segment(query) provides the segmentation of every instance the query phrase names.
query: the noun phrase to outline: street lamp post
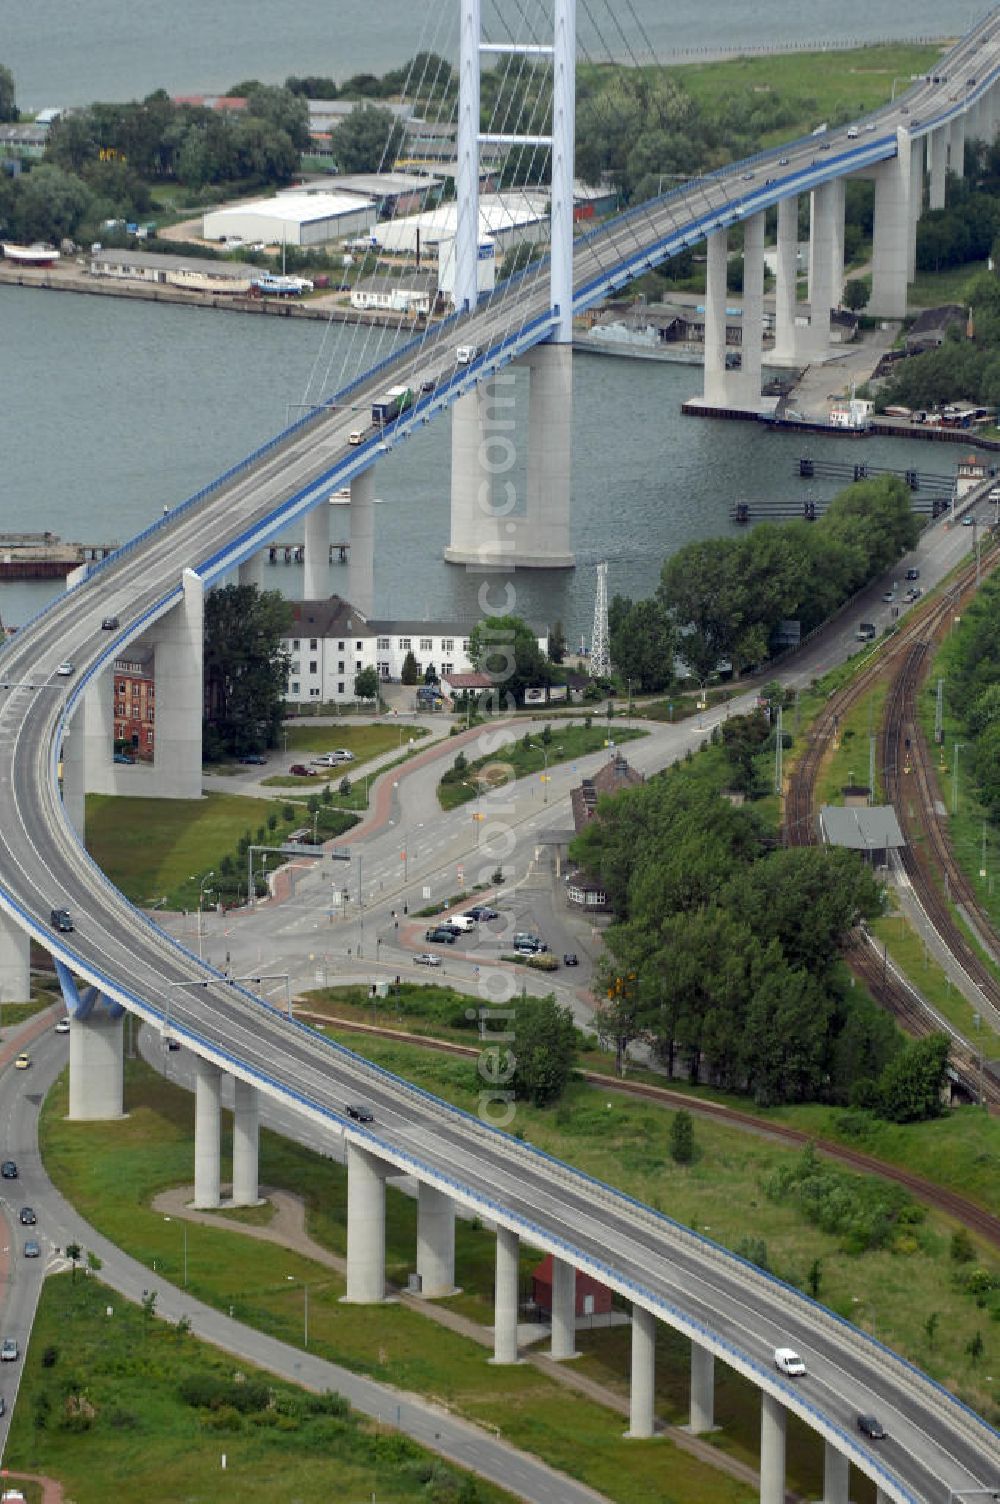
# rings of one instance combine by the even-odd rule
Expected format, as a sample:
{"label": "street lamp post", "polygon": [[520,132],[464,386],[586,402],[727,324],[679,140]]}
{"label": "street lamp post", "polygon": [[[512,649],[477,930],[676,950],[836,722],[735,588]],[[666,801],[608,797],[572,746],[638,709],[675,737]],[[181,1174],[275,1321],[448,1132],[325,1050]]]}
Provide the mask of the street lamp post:
{"label": "street lamp post", "polygon": [[198,906],[198,925],[197,930],[199,959],[203,959],[203,944],[202,917],[203,901],[206,890],[206,886],[210,879],[214,877],[214,869],[205,874],[200,884]]}
{"label": "street lamp post", "polygon": [[[183,1240],[183,1284],[186,1289],[188,1283],[188,1254],[187,1223],[182,1219],[181,1223]],[[164,1221],[169,1223],[173,1220],[171,1216],[165,1214]]]}
{"label": "street lamp post", "polygon": [[[549,750],[543,743],[529,743],[532,747],[543,752],[544,765],[543,778],[543,804],[547,804],[547,791],[548,779],[547,766]],[[560,746],[552,750],[557,753],[561,753],[563,749]]]}

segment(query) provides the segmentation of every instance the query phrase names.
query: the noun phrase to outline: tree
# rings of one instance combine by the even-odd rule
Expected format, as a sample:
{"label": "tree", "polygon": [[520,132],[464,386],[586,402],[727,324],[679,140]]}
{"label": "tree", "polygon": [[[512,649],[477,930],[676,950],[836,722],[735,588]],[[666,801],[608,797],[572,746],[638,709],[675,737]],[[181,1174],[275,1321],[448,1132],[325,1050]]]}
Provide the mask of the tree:
{"label": "tree", "polygon": [[373,666],[367,666],[356,673],[354,684],[354,695],[361,700],[378,700],[380,687],[377,669]]}
{"label": "tree", "polygon": [[276,747],[282,720],[284,699],[291,662],[281,636],[292,621],[292,609],[279,592],[263,592],[253,585],[232,585],[209,592],[205,601],[205,641],[204,656],[206,757],[241,754],[262,745]]}
{"label": "tree", "polygon": [[391,167],[401,148],[405,137],[403,127],[389,110],[367,105],[355,108],[331,134],[330,149],[342,174],[376,171],[387,165]]}
{"label": "tree", "polygon": [[19,118],[19,113],[16,101],[16,89],[14,76],[10,69],[0,63],[0,123],[16,122]]}
{"label": "tree", "polygon": [[556,1003],[553,995],[540,999],[523,998],[517,1008],[514,1023],[514,1050],[516,1066],[513,1082],[516,1098],[530,1101],[534,1106],[545,1107],[560,1098],[571,1075],[576,1051],[576,1033],[571,1010]]}
{"label": "tree", "polygon": [[670,1155],[676,1164],[688,1165],[694,1160],[695,1148],[694,1129],[692,1115],[685,1109],[681,1109],[674,1114],[671,1124],[669,1138]]}
{"label": "tree", "polygon": [[654,598],[631,603],[627,612],[617,612],[615,632],[609,632],[611,657],[615,668],[622,679],[631,681],[633,690],[652,694],[668,687],[673,680],[676,637],[669,614],[660,601]]}
{"label": "tree", "polygon": [[870,294],[870,288],[867,282],[859,278],[851,278],[845,283],[843,293],[843,305],[853,311],[859,311],[867,305]]}
{"label": "tree", "polygon": [[75,1281],[76,1268],[82,1257],[82,1250],[81,1246],[78,1242],[72,1241],[66,1245],[66,1256],[70,1259],[72,1268],[72,1279]]}
{"label": "tree", "polygon": [[475,669],[489,676],[500,693],[505,697],[509,696],[514,704],[520,702],[526,687],[551,683],[551,672],[544,658],[533,629],[521,618],[515,615],[482,618],[474,625],[470,638],[469,657]]}
{"label": "tree", "polygon": [[401,671],[401,683],[405,685],[416,685],[418,676],[417,663],[415,656],[412,650],[408,650],[403,663]]}
{"label": "tree", "polygon": [[950,1041],[946,1034],[936,1033],[911,1042],[903,1052],[887,1066],[878,1083],[878,1113],[887,1120],[895,1122],[913,1122],[941,1116],[943,1112],[942,1093],[945,1085]]}
{"label": "tree", "polygon": [[548,650],[550,661],[557,665],[562,665],[567,649],[567,643],[565,631],[561,620],[557,620],[549,633]]}
{"label": "tree", "polygon": [[91,210],[93,201],[90,191],[79,178],[49,163],[41,162],[19,179],[14,196],[11,228],[18,239],[57,242],[64,238],[74,237]]}

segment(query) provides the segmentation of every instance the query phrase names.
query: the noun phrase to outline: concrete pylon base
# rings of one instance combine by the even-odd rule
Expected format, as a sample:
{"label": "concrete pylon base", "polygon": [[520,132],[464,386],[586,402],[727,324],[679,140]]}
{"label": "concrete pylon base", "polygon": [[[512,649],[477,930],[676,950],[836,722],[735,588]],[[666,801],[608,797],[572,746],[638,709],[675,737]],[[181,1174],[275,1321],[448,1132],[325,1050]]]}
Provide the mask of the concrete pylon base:
{"label": "concrete pylon base", "polygon": [[86,1017],[70,1017],[70,1081],[68,1118],[72,1121],[112,1120],[123,1117],[123,1013],[114,1016],[98,1003]]}
{"label": "concrete pylon base", "polygon": [[377,1304],[385,1301],[385,1180],[393,1168],[374,1154],[352,1141],[347,1142],[348,1189],[347,1220],[347,1289],[342,1301],[347,1304]]}
{"label": "concrete pylon base", "polygon": [[475,550],[464,551],[447,547],[444,552],[445,561],[452,564],[476,566],[480,568],[571,569],[576,567],[575,554],[548,555],[527,551],[529,544],[518,546],[516,538],[511,545],[505,546],[502,553],[497,555],[488,555]]}

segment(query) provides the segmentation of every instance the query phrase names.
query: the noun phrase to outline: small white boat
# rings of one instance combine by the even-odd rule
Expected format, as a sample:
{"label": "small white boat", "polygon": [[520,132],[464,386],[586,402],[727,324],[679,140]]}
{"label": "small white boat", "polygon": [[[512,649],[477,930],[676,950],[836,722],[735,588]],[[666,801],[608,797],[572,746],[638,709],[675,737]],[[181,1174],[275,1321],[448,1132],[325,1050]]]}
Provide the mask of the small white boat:
{"label": "small white boat", "polygon": [[41,266],[53,264],[60,259],[60,252],[40,244],[29,246],[22,246],[10,243],[2,243],[2,249],[5,259],[28,265]]}

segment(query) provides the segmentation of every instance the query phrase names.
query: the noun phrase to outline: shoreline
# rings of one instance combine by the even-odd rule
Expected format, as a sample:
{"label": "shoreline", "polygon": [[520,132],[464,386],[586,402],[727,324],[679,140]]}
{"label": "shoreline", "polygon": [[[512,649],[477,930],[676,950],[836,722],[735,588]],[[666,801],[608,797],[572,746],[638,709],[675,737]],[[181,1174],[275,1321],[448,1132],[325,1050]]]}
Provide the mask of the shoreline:
{"label": "shoreline", "polygon": [[272,317],[308,319],[409,331],[413,328],[412,320],[375,313],[364,313],[326,298],[297,301],[191,291],[167,285],[96,278],[68,264],[35,269],[0,259],[0,286],[17,286],[67,293],[111,297]]}

